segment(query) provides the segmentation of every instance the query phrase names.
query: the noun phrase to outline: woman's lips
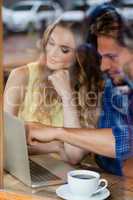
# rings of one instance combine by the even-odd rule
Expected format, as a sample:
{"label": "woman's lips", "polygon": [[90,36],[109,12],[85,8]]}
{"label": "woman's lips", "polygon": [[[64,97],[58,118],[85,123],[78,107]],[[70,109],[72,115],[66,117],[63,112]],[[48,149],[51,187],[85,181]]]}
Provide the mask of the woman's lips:
{"label": "woman's lips", "polygon": [[49,62],[53,64],[56,64],[57,62],[57,61],[50,59]]}
{"label": "woman's lips", "polygon": [[51,59],[47,58],[47,62],[54,64],[58,63],[60,62],[54,59],[53,59],[49,58]]}

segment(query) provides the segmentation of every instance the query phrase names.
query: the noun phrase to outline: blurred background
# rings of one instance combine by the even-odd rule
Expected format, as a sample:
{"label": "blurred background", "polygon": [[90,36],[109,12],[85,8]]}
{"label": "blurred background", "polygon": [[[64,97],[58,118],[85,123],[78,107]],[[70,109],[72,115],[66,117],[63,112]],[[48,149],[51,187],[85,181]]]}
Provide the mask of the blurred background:
{"label": "blurred background", "polygon": [[62,15],[63,20],[68,21],[82,21],[85,17],[89,16],[90,11],[99,4],[104,2],[111,3],[115,6],[118,11],[125,17],[132,22],[133,20],[133,0],[4,0],[2,9],[3,27],[4,52],[4,70],[5,82],[11,70],[17,67],[24,65],[29,62],[36,60],[38,58],[40,50],[39,48],[40,40],[46,27],[51,23],[57,18]]}

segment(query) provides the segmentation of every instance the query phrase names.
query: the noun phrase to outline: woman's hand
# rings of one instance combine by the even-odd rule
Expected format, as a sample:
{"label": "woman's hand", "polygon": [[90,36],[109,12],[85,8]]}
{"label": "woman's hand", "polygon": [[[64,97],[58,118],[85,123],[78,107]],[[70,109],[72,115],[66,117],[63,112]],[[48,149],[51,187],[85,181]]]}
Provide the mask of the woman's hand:
{"label": "woman's hand", "polygon": [[59,70],[57,71],[48,77],[48,78],[52,83],[54,87],[58,94],[62,99],[63,100],[67,98],[70,98],[72,95],[72,90],[70,82],[70,78],[69,73],[67,70]]}

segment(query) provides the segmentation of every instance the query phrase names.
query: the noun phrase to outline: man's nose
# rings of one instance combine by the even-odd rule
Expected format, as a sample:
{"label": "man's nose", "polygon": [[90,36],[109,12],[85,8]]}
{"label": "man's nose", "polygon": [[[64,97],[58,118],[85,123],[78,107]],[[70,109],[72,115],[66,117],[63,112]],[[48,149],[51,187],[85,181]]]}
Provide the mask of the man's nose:
{"label": "man's nose", "polygon": [[111,61],[107,58],[103,57],[101,63],[101,67],[100,67],[102,72],[104,72],[108,71],[111,67]]}

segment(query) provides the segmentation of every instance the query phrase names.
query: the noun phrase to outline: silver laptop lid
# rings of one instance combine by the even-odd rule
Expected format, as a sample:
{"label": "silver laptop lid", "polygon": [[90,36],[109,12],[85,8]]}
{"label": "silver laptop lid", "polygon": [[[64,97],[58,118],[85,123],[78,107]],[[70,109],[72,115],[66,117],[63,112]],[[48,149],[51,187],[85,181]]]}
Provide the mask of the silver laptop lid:
{"label": "silver laptop lid", "polygon": [[24,122],[20,120],[16,117],[8,113],[4,112],[4,118],[5,136],[5,169],[13,175],[19,179],[26,184],[30,186],[31,186],[31,179],[29,165],[28,154],[26,140],[25,131]]}

